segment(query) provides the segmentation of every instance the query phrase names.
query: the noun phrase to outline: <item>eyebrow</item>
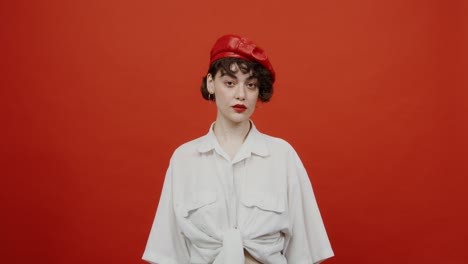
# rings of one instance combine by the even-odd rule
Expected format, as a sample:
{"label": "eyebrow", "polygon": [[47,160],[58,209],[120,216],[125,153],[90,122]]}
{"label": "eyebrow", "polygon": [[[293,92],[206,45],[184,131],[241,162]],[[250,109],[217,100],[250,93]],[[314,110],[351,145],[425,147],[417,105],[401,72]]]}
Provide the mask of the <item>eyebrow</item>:
{"label": "eyebrow", "polygon": [[[228,72],[221,72],[221,77],[225,76],[226,75],[237,80],[237,77],[235,75]],[[252,75],[250,75],[250,76],[245,79],[247,80],[251,80],[256,79],[258,78]]]}
{"label": "eyebrow", "polygon": [[226,75],[233,78],[237,79],[237,77],[235,75],[228,72],[225,72],[221,71],[221,77],[222,77]]}

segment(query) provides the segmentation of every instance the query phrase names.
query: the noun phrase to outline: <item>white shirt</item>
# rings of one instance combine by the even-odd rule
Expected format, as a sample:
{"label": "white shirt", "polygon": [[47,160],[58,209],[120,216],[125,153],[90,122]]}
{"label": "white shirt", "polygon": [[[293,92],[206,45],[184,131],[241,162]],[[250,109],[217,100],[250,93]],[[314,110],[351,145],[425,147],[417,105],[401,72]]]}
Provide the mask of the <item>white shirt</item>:
{"label": "white shirt", "polygon": [[293,148],[286,141],[260,133],[252,123],[251,131],[232,161],[219,145],[211,126],[207,135],[184,144],[177,149],[172,156],[163,187],[157,211],[143,257],[148,262],[162,264],[210,263],[219,264],[244,264],[244,248],[261,263],[289,264],[312,264],[334,256],[328,239],[307,173],[300,159]]}

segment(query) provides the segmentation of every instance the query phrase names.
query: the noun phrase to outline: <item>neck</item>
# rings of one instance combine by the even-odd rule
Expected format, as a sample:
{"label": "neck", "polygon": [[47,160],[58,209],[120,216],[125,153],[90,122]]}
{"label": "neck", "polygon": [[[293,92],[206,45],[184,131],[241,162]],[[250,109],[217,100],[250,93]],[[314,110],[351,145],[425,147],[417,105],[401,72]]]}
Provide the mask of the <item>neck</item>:
{"label": "neck", "polygon": [[251,127],[251,124],[249,120],[244,121],[239,123],[225,122],[221,119],[217,119],[214,126],[214,132],[218,140],[221,144],[230,142],[232,143],[234,142],[243,143],[249,132]]}

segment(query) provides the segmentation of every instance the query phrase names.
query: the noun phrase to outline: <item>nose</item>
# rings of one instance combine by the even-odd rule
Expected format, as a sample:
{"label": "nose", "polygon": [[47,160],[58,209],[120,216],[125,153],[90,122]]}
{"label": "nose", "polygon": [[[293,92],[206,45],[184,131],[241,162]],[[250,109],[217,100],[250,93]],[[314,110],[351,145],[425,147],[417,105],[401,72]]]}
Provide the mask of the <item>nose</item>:
{"label": "nose", "polygon": [[245,101],[245,93],[246,95],[245,91],[246,87],[244,87],[244,84],[240,83],[236,89],[236,95],[235,93],[236,99],[243,101],[244,99]]}

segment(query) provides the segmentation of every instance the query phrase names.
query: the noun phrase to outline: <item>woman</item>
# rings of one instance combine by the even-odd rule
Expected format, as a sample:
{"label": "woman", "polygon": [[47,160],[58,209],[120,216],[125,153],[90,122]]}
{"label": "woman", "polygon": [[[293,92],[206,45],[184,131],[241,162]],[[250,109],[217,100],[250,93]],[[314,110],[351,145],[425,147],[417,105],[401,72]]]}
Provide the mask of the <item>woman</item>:
{"label": "woman", "polygon": [[170,162],[156,215],[143,258],[150,263],[172,264],[193,263],[237,264],[250,263],[269,263],[282,264],[317,263],[334,256],[319,212],[308,176],[298,156],[292,147],[283,140],[260,133],[250,119],[259,101],[268,102],[272,95],[275,73],[266,53],[250,40],[236,35],[226,35],[218,39],[211,51],[209,72],[203,80],[201,90],[203,98],[215,102],[217,107],[217,119],[211,126],[207,135],[184,144],[175,151]]}

